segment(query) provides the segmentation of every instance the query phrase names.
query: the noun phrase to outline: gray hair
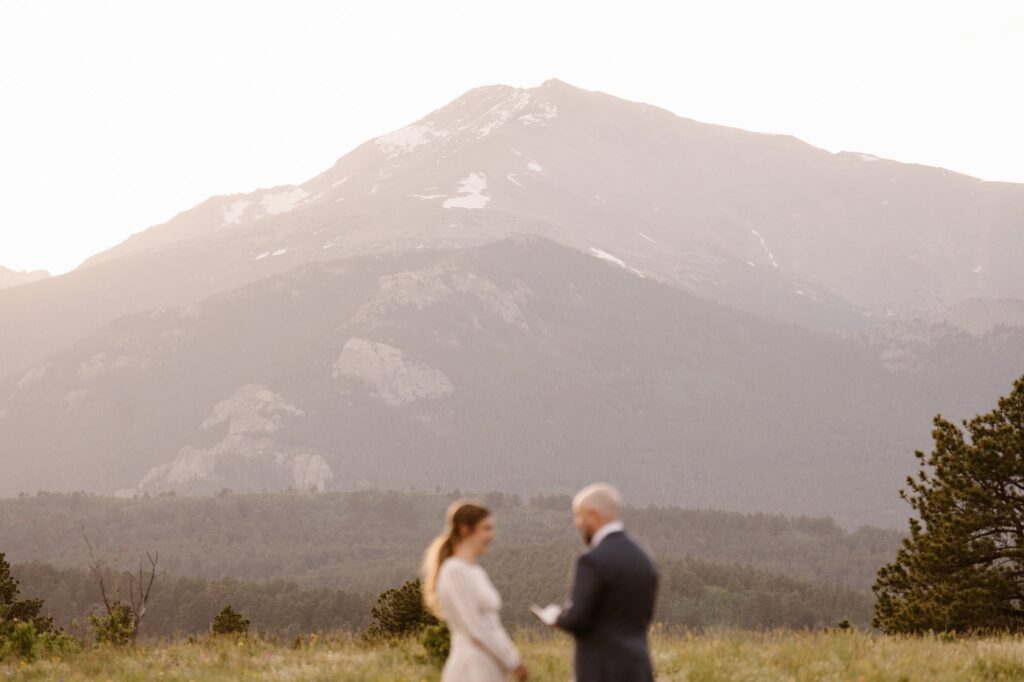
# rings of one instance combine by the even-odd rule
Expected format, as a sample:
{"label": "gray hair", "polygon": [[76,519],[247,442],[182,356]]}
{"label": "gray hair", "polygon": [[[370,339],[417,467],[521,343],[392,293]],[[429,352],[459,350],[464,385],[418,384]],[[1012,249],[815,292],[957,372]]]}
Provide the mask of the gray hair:
{"label": "gray hair", "polygon": [[619,520],[621,505],[621,495],[615,487],[607,483],[595,483],[583,488],[575,497],[572,504],[574,512],[583,509],[591,509],[598,512],[603,517],[608,520]]}

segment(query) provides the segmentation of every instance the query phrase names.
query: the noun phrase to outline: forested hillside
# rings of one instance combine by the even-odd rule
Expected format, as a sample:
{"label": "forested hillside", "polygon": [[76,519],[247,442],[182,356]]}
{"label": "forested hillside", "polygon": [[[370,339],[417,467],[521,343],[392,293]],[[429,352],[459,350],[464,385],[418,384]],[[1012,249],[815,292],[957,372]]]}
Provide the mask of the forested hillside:
{"label": "forested hillside", "polygon": [[[0,548],[15,564],[26,595],[42,597],[59,625],[79,622],[100,602],[96,586],[84,568],[90,560],[82,531],[86,531],[98,557],[111,567],[130,569],[147,550],[158,550],[167,576],[159,586],[146,632],[151,635],[202,631],[220,608],[229,603],[247,614],[259,629],[282,633],[364,626],[375,594],[415,577],[422,549],[439,530],[447,503],[460,494],[369,492],[337,494],[224,494],[208,498],[165,496],[122,500],[82,494],[42,494],[0,501]],[[894,552],[900,538],[895,532],[866,528],[848,533],[829,520],[650,507],[626,509],[626,520],[632,533],[656,554],[663,576],[659,620],[683,626],[798,627],[828,626],[844,619],[867,624],[872,602],[868,589],[875,570]],[[568,497],[537,497],[525,502],[514,496],[492,493],[481,496],[496,511],[499,536],[485,564],[506,600],[506,618],[511,624],[530,624],[529,604],[565,600],[573,561],[583,546],[573,529]]]}
{"label": "forested hillside", "polygon": [[[195,634],[208,631],[213,618],[226,604],[247,615],[259,631],[268,634],[288,635],[335,630],[355,630],[363,627],[370,621],[371,596],[330,589],[302,589],[293,581],[279,580],[248,582],[227,578],[214,581],[169,575],[158,577],[142,628],[144,637],[162,637],[183,634]],[[54,625],[80,637],[89,636],[86,626],[88,614],[102,612],[102,598],[96,578],[85,568],[59,569],[47,564],[34,562],[14,566],[12,572],[19,581],[22,593],[44,599],[45,614],[54,618]],[[121,582],[123,597],[127,592],[127,577],[107,571],[106,580],[109,585]]]}
{"label": "forested hillside", "polygon": [[[795,628],[831,626],[844,619],[866,627],[871,616],[871,600],[865,592],[816,585],[740,566],[708,563],[696,560],[668,560],[661,565],[663,582],[656,619],[666,625],[696,628],[723,626],[757,629],[779,627]],[[292,581],[280,580],[251,582],[225,578],[214,581],[168,575],[159,578],[142,629],[142,636],[148,638],[208,632],[213,617],[228,604],[251,620],[254,628],[264,634],[285,636],[341,630],[358,631],[368,624],[375,595],[323,588],[305,590]],[[103,609],[97,580],[85,569],[58,569],[42,563],[15,565],[13,573],[20,581],[23,595],[45,599],[44,613],[54,618],[55,625],[79,636],[88,636],[86,615]],[[551,588],[564,582],[565,569],[542,562],[534,568],[535,553],[529,552],[521,562],[491,562],[492,577],[505,594],[506,603],[503,615],[506,622],[519,627],[536,625],[527,607],[539,598],[564,599],[564,590]],[[126,575],[120,581],[127,586]]]}
{"label": "forested hillside", "polygon": [[[441,528],[446,505],[461,493],[413,493],[370,491],[334,494],[223,494],[216,497],[163,496],[125,500],[81,494],[45,494],[0,500],[0,548],[14,562],[41,561],[64,567],[84,566],[88,554],[81,532],[85,528],[97,549],[115,564],[130,565],[146,550],[160,549],[163,565],[172,573],[214,579],[226,577],[248,580],[287,578],[306,586],[374,593],[401,583],[417,571],[422,550]],[[849,533],[830,520],[680,509],[675,507],[627,508],[625,518],[633,534],[660,559],[693,557],[707,561],[744,564],[799,579],[868,590],[879,566],[891,558],[901,540],[898,532],[865,527]],[[495,493],[481,495],[497,514],[498,537],[490,562],[495,565],[525,562],[527,554],[535,555],[530,565],[549,563],[557,569],[559,590],[568,579],[570,563],[582,545],[572,526],[569,497],[536,497],[524,502],[514,496]]]}

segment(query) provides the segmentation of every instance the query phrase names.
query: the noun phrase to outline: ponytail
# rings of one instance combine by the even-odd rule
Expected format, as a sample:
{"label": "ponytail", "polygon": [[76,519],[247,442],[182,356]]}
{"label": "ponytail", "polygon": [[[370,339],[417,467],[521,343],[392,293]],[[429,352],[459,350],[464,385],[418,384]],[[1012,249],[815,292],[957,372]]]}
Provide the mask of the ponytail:
{"label": "ponytail", "polygon": [[437,597],[437,580],[443,562],[453,556],[456,546],[460,540],[464,529],[471,533],[480,521],[489,517],[492,513],[477,502],[468,500],[459,500],[452,504],[447,510],[445,532],[434,539],[428,547],[424,555],[421,572],[422,576],[422,593],[424,604],[431,613],[440,619],[444,620]]}
{"label": "ponytail", "polygon": [[436,594],[437,579],[441,564],[453,555],[454,549],[454,544],[450,535],[445,534],[437,537],[429,546],[424,556],[422,569],[423,581],[422,592],[425,606],[435,617],[442,618]]}

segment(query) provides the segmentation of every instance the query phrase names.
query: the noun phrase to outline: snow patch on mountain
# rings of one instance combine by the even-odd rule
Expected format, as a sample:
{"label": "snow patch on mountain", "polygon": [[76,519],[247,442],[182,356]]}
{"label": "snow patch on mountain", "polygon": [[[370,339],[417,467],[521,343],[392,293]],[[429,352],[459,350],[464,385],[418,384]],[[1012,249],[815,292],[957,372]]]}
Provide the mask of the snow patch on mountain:
{"label": "snow patch on mountain", "polygon": [[373,398],[394,407],[420,400],[436,400],[451,395],[455,390],[451,381],[442,371],[407,358],[402,350],[386,344],[353,337],[348,340],[332,368],[332,376],[359,380],[370,387]]}
{"label": "snow patch on mountain", "polygon": [[433,124],[429,121],[422,124],[413,124],[379,137],[374,140],[379,149],[389,158],[395,158],[413,151],[417,148],[447,135],[447,130],[435,130]]}
{"label": "snow patch on mountain", "polygon": [[751,229],[750,231],[759,241],[771,264],[775,268],[780,267],[774,255],[768,246],[762,235],[756,229]]}
{"label": "snow patch on mountain", "polygon": [[502,99],[485,112],[479,119],[477,127],[477,137],[481,138],[489,135],[502,126],[511,118],[524,109],[531,102],[531,93],[523,90],[512,90],[508,97]]}
{"label": "snow patch on mountain", "polygon": [[462,196],[452,197],[444,201],[442,205],[444,208],[483,209],[489,202],[491,198],[484,193],[488,187],[485,175],[480,172],[471,172],[460,181],[458,190]]}
{"label": "snow patch on mountain", "polygon": [[287,191],[267,194],[263,195],[261,202],[263,210],[268,214],[276,214],[285,213],[291,211],[297,204],[310,195],[310,192],[300,187],[296,187]]}
{"label": "snow patch on mountain", "polygon": [[251,202],[245,199],[241,199],[234,202],[225,207],[222,214],[223,218],[222,224],[236,224],[240,223],[244,212]]}
{"label": "snow patch on mountain", "polygon": [[531,171],[539,173],[543,173],[543,168],[540,164],[532,160],[527,163],[527,168]]}
{"label": "snow patch on mountain", "polygon": [[[434,120],[427,119],[375,138],[374,143],[387,159],[395,159],[438,141],[481,139],[493,133],[527,108],[532,100],[532,94],[528,91],[507,87],[487,88],[477,95],[483,99],[461,98],[454,103],[471,112],[459,111],[463,114],[458,120],[440,125]],[[545,101],[539,101],[536,113],[528,114],[524,124],[541,123],[557,115],[557,108]],[[431,116],[443,115],[443,110]]]}
{"label": "snow patch on mountain", "polygon": [[590,247],[590,253],[596,258],[613,263],[624,269],[633,273],[642,278],[646,278],[646,276],[640,271],[628,265],[622,260],[616,256],[604,250],[593,247]]}
{"label": "snow patch on mountain", "polygon": [[525,125],[544,125],[546,121],[556,118],[558,114],[557,106],[546,100],[538,100],[536,104],[536,111],[531,112],[517,117]]}
{"label": "snow patch on mountain", "polygon": [[616,264],[623,268],[627,268],[625,262],[612,254],[600,249],[592,247],[590,250],[592,254],[596,257]]}

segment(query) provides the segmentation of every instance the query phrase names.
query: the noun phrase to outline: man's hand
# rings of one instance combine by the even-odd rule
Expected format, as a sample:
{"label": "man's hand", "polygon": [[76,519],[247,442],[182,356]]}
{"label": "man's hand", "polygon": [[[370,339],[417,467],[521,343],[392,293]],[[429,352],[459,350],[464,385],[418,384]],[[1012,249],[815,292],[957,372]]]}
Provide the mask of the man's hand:
{"label": "man's hand", "polygon": [[528,677],[528,673],[526,668],[524,664],[520,664],[513,672],[515,679],[519,682],[524,682]]}

